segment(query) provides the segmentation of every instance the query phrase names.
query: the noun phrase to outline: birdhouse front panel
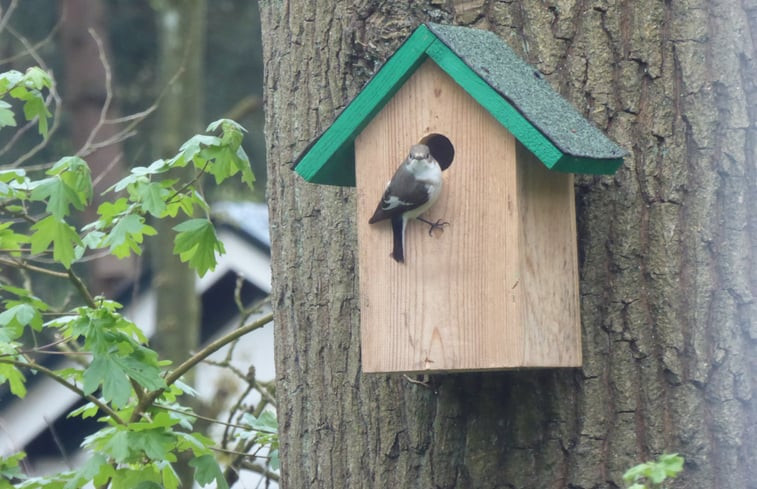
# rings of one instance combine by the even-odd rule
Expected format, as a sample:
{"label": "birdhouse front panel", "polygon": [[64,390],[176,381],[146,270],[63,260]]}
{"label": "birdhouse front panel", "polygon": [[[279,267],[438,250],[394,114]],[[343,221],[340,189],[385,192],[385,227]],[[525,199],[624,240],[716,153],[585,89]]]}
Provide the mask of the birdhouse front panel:
{"label": "birdhouse front panel", "polygon": [[[421,66],[354,140],[357,190],[362,359],[364,372],[483,370],[543,366],[579,366],[581,361],[574,204],[571,174],[550,172],[500,124],[430,59]],[[430,221],[448,221],[449,225],[431,232],[428,225],[415,219],[407,223],[403,264],[392,259],[392,227],[389,221],[367,224],[391,176],[407,156],[410,146],[429,137],[446,137],[454,149],[454,159],[443,173],[443,191],[438,201],[423,217]]]}
{"label": "birdhouse front panel", "polygon": [[[355,143],[358,204],[358,228],[363,370],[367,372],[484,369],[522,366],[523,362],[525,333],[520,325],[522,316],[518,250],[519,230],[515,139],[431,60],[420,67],[359,135]],[[392,230],[389,221],[370,225],[368,221],[389,180],[413,144],[432,134],[447,136],[454,148],[454,160],[443,173],[443,189],[440,199],[423,217],[431,221],[446,220],[450,225],[429,234],[429,226],[419,221],[407,223],[405,242],[405,263],[399,263],[392,259]]]}

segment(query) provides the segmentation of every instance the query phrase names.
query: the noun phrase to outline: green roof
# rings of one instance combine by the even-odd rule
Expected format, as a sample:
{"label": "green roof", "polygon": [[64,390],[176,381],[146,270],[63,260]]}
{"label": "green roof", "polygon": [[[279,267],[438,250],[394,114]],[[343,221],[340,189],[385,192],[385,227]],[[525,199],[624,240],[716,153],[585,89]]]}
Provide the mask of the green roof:
{"label": "green roof", "polygon": [[355,186],[354,139],[424,61],[430,58],[498,121],[505,127],[549,169],[576,173],[609,174],[618,169],[627,153],[588,121],[567,101],[555,92],[539,72],[519,58],[501,39],[491,32],[471,28],[428,23],[418,27],[387,61],[325,131],[306,148],[295,163],[295,169],[305,180],[316,183]]}

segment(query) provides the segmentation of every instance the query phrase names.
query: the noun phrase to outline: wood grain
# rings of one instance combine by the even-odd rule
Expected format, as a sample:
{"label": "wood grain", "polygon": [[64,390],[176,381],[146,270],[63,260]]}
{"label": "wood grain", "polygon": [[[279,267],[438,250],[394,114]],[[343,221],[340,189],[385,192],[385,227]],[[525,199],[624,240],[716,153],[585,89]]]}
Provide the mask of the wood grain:
{"label": "wood grain", "polygon": [[[575,267],[575,261],[549,256],[542,265],[527,267],[522,262],[552,254],[550,241],[525,254],[522,248],[526,238],[553,240],[555,232],[575,232],[575,224],[553,225],[553,220],[565,218],[565,213],[551,214],[553,209],[561,206],[571,213],[564,175],[545,187],[538,173],[518,170],[515,138],[432,61],[426,61],[356,139],[356,162],[362,355],[364,372],[478,370],[511,368],[537,364],[558,365],[561,357],[575,359],[556,344],[563,336],[554,330],[564,327],[564,321],[556,325],[560,305],[545,308],[536,289],[524,299],[525,282],[545,288],[551,298],[558,290],[550,284],[553,262],[563,260]],[[450,221],[444,232],[428,237],[428,226],[419,222],[408,223],[404,265],[391,260],[391,229],[388,221],[371,225],[367,223],[387,183],[411,146],[432,132],[448,136],[455,148],[455,160],[445,172],[443,194],[425,218]],[[555,186],[562,190],[549,199],[533,204],[531,213],[522,218],[520,207],[527,203],[531,188],[551,192]],[[575,252],[575,234],[572,247],[561,244],[560,252]],[[537,346],[542,339],[552,342],[545,349]],[[550,358],[548,349],[557,348],[562,352]],[[522,174],[525,182],[519,188],[517,178]],[[544,168],[537,160],[526,163]],[[529,230],[524,238],[523,225]],[[527,346],[532,358],[526,358]]]}

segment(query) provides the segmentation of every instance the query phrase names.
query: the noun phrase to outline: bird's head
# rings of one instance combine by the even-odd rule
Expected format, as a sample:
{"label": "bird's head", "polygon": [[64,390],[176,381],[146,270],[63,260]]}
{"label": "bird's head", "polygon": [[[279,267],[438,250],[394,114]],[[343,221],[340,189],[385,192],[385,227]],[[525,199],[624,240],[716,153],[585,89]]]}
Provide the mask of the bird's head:
{"label": "bird's head", "polygon": [[423,144],[416,144],[411,147],[409,155],[409,160],[427,160],[430,156],[430,152],[429,147]]}

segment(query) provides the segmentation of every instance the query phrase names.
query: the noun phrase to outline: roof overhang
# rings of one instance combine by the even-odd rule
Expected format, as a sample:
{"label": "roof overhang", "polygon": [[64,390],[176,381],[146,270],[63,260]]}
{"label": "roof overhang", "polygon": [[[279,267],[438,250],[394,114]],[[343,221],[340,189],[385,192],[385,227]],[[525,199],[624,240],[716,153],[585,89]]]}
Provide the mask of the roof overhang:
{"label": "roof overhang", "polygon": [[[431,29],[448,29],[451,26],[435,26],[431,23],[431,28],[426,25],[420,25],[385,63],[328,128],[307,147],[295,162],[295,169],[307,182],[345,186],[355,186],[354,140],[358,135],[423,62],[430,58],[510,132],[550,170],[579,173],[602,174],[613,174],[623,162],[624,151],[591,126],[598,136],[604,138],[610,150],[603,152],[599,158],[588,154],[573,154],[558,147],[548,133],[537,126],[511,101],[482,77],[457,53],[450,47],[450,39],[443,39]],[[473,29],[453,27],[451,29],[477,31]],[[547,84],[544,80],[532,82]],[[566,101],[560,108],[565,111]]]}

